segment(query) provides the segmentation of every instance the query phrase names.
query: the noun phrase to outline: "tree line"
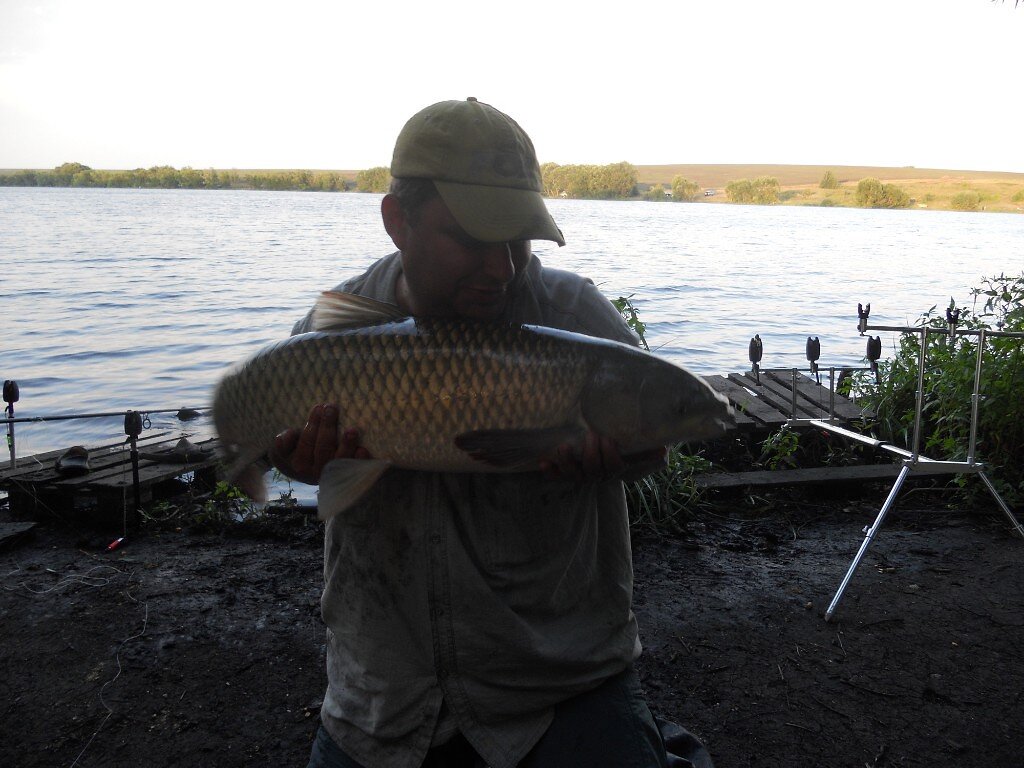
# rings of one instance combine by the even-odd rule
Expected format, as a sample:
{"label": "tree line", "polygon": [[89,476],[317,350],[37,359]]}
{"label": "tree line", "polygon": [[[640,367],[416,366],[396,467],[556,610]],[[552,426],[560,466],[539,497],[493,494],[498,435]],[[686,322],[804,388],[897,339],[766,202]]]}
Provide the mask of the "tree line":
{"label": "tree line", "polygon": [[[19,170],[0,175],[0,186],[59,187],[129,187],[175,189],[239,189],[266,190],[387,192],[391,179],[388,168],[381,166],[359,171],[352,180],[337,172],[300,170],[248,171],[182,168],[178,169],[166,165],[123,171],[96,170],[77,162],[63,164],[51,170]],[[638,196],[638,170],[627,161],[605,165],[561,165],[549,162],[541,166],[542,191],[545,196],[579,199],[628,199]],[[724,189],[729,202],[768,205],[779,203],[783,197],[776,177],[731,180]],[[855,199],[858,206],[872,208],[905,208],[911,204],[909,196],[898,186],[867,178],[858,183]],[[703,194],[699,183],[677,175],[667,190],[661,183],[651,185],[642,195],[645,199],[690,202]],[[839,183],[832,171],[826,171],[819,186],[825,189],[838,189]],[[954,203],[961,210],[977,209],[979,201],[964,195]]]}
{"label": "tree line", "polygon": [[77,162],[63,164],[51,170],[20,170],[0,175],[0,185],[36,187],[121,187],[175,189],[226,189],[344,191],[352,184],[343,175],[336,172],[299,170],[283,171],[246,171],[184,168],[178,169],[165,165],[121,171],[96,170]]}

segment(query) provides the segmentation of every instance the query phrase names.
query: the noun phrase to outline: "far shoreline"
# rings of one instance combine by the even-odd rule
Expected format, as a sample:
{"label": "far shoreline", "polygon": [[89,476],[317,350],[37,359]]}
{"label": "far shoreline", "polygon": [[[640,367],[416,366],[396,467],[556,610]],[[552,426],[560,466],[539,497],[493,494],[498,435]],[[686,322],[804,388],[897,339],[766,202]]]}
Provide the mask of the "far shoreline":
{"label": "far shoreline", "polygon": [[[632,201],[677,202],[747,205],[759,203],[729,201],[725,189],[731,181],[769,177],[778,180],[778,201],[768,205],[858,208],[855,192],[860,181],[868,177],[901,188],[911,200],[904,209],[979,212],[1024,213],[1024,172],[984,171],[871,166],[752,164],[668,164],[664,165],[635,165],[636,183],[633,195],[608,199]],[[93,169],[77,164],[68,164],[87,171],[86,179],[77,175],[57,176],[59,169],[0,169],[0,186],[39,187],[241,189],[257,191],[382,191],[358,188],[360,175],[368,172],[352,170],[260,169],[175,169],[165,166],[130,171]],[[702,193],[693,201],[681,201],[670,197],[673,180],[681,177],[698,185]],[[130,179],[134,174],[145,177],[155,171],[166,172],[172,177],[155,184],[150,177],[138,183],[103,183],[104,178]],[[820,187],[826,172],[835,177],[836,187],[827,189]],[[659,185],[669,193],[663,198],[650,199],[653,188]],[[963,208],[965,195],[973,201],[973,207]]]}

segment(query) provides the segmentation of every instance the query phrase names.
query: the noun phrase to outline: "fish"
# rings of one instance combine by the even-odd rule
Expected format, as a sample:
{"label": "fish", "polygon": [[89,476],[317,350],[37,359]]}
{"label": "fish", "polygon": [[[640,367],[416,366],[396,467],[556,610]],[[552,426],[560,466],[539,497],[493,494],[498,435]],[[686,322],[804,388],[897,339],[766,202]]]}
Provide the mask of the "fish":
{"label": "fish", "polygon": [[326,465],[320,478],[319,517],[326,520],[349,509],[390,467],[437,472],[533,472],[564,443],[580,448],[589,429],[613,440],[623,457],[677,443],[712,439],[735,425],[729,402],[687,369],[628,344],[543,326],[440,318],[407,317],[395,306],[352,294],[329,291],[320,296],[314,308],[311,332],[295,335],[265,347],[232,368],[218,383],[213,398],[213,418],[224,456],[231,464],[226,478],[254,499],[265,499],[266,457],[276,435],[289,428],[302,428],[313,405],[331,402],[339,407],[338,429],[356,428],[370,459],[335,459]]}

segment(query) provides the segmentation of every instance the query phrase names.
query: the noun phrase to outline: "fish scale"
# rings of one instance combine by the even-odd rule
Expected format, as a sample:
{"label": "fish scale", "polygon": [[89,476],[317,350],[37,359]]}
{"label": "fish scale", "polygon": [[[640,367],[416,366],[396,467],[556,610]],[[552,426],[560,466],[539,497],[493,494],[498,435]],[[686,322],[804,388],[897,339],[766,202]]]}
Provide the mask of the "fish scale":
{"label": "fish scale", "polygon": [[338,406],[340,430],[356,428],[371,459],[329,461],[320,478],[321,516],[335,514],[353,503],[390,466],[421,470],[461,472],[534,471],[564,443],[580,448],[588,429],[611,438],[624,456],[675,442],[716,437],[733,423],[729,403],[687,370],[628,345],[550,328],[452,320],[384,320],[394,308],[347,294],[325,294],[323,323],[314,312],[314,325],[332,328],[291,337],[262,350],[221,379],[215,394],[214,418],[224,453],[235,462],[229,474],[250,494],[258,497],[263,478],[251,473],[282,430],[302,427],[313,406],[324,402]]}
{"label": "fish scale", "polygon": [[[587,357],[556,340],[521,333],[516,346],[510,344],[517,330],[493,323],[420,323],[416,332],[382,326],[339,332],[304,334],[266,348],[223,381],[218,391],[217,403],[233,403],[230,411],[240,424],[217,428],[222,436],[243,432],[249,441],[268,445],[283,429],[302,426],[311,408],[318,403],[338,404],[340,428],[356,427],[370,455],[404,463],[422,463],[438,469],[461,471],[481,468],[454,445],[453,435],[480,429],[553,427],[562,424],[586,375]],[[541,399],[533,395],[538,392],[550,393]]]}

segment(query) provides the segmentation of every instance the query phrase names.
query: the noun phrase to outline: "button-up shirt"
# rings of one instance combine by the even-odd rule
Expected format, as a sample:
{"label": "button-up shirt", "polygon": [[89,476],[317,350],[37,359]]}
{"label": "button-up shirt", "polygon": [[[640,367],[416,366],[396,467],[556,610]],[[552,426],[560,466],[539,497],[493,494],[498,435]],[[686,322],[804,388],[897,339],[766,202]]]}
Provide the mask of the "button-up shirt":
{"label": "button-up shirt", "polygon": [[[370,768],[412,768],[421,764],[428,749],[460,731],[492,768],[512,768],[528,753],[549,726],[555,704],[593,687],[627,667],[640,653],[636,621],[631,609],[632,571],[626,504],[622,482],[585,483],[546,480],[541,474],[435,473],[390,469],[359,503],[326,523],[322,615],[327,627],[328,688],[320,714],[325,728],[346,753]],[[568,272],[543,268],[535,256],[514,280],[505,321],[549,326],[636,344],[636,338],[591,281]],[[375,263],[366,273],[335,288],[394,304],[401,259],[397,252]],[[309,330],[309,315],[292,332]]]}

